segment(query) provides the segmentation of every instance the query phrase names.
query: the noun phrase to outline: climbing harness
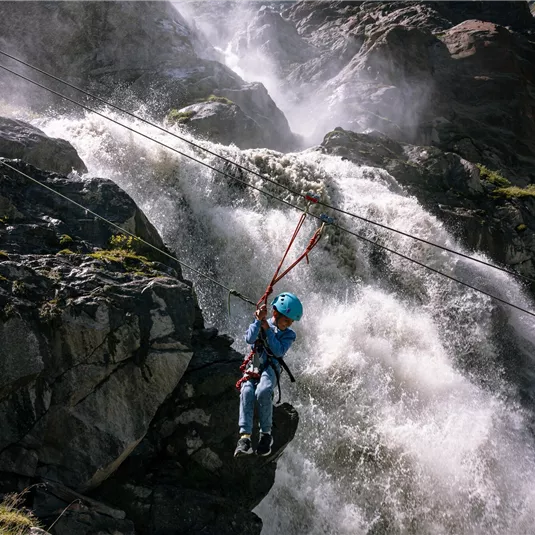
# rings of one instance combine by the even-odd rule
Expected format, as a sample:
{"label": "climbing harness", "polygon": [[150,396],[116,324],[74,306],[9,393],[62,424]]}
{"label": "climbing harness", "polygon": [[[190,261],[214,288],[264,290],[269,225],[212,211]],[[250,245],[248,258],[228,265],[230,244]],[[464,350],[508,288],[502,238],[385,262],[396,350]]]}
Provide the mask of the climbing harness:
{"label": "climbing harness", "polygon": [[[250,353],[239,368],[243,375],[236,383],[236,387],[239,391],[243,383],[250,380],[259,381],[262,372],[270,366],[273,368],[276,377],[278,392],[278,399],[276,403],[279,404],[281,399],[280,374],[276,366],[273,365],[273,361],[278,362],[287,373],[291,382],[296,382],[295,378],[283,358],[275,356],[269,348],[265,335],[261,329],[258,337]],[[260,355],[265,352],[267,359],[266,365],[262,367],[259,362]]]}

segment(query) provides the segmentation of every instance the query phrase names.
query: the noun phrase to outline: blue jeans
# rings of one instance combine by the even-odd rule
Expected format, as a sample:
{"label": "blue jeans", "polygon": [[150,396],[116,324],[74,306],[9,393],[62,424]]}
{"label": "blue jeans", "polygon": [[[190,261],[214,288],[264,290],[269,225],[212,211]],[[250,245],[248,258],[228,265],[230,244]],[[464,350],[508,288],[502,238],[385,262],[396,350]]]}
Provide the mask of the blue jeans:
{"label": "blue jeans", "polygon": [[258,411],[260,423],[260,429],[261,433],[271,433],[273,409],[273,392],[276,382],[276,376],[273,368],[269,365],[262,373],[259,381],[253,380],[246,381],[241,385],[239,419],[240,434],[252,434],[255,398],[258,404]]}

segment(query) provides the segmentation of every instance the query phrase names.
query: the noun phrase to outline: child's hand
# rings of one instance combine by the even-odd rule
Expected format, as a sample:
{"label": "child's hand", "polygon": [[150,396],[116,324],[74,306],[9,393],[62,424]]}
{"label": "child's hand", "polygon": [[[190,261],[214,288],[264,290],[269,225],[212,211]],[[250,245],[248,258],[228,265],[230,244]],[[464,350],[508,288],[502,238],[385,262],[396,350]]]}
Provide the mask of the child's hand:
{"label": "child's hand", "polygon": [[267,315],[267,307],[264,303],[256,310],[255,314],[255,318],[260,321],[264,321],[266,319]]}

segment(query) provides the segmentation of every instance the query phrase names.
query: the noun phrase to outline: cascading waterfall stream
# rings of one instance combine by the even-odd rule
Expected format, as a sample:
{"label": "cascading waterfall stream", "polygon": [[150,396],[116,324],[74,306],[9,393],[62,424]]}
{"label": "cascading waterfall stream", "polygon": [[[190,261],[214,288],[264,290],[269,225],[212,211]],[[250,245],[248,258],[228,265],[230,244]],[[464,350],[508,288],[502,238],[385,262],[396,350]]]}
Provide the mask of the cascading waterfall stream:
{"label": "cascading waterfall stream", "polygon": [[[283,379],[283,399],[291,402],[301,415],[298,433],[279,462],[275,487],[257,509],[264,522],[263,535],[378,534],[518,534],[532,531],[535,503],[535,443],[531,430],[532,412],[521,401],[529,370],[516,376],[510,369],[521,351],[534,353],[534,318],[497,304],[486,297],[392,255],[385,255],[349,236],[331,231],[311,255],[311,265],[300,264],[274,291],[291,290],[303,298],[306,316],[296,327],[298,339],[287,359],[298,380],[295,386]],[[48,119],[37,124],[52,136],[70,140],[93,175],[108,177],[127,190],[179,257],[254,299],[260,297],[293,232],[299,213],[126,131],[90,113],[83,119]],[[270,167],[277,179],[300,191],[316,191],[338,206],[452,248],[461,249],[452,236],[383,170],[362,167],[312,151],[287,156],[263,149],[245,151],[207,144],[210,149],[261,171]],[[535,308],[513,278],[353,219],[343,224],[417,259],[529,309]],[[243,334],[253,314],[250,306],[234,299],[230,321],[226,312],[226,294],[189,272],[183,273],[194,281],[206,322],[234,336],[236,349],[245,351]],[[308,220],[297,241],[295,251],[303,250],[317,223]],[[118,118],[148,134],[164,140],[165,133]],[[289,194],[262,183],[257,176],[248,179],[286,199]],[[170,142],[188,153],[192,149],[174,139]],[[532,364],[524,354],[524,367]],[[209,163],[221,166],[212,156]]]}

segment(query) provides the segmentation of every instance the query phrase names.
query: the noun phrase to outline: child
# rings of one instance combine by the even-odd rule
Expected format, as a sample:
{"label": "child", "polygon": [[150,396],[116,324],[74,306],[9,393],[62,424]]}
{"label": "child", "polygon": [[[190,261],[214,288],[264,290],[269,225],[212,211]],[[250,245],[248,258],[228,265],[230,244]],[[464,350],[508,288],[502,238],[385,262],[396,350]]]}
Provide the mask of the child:
{"label": "child", "polygon": [[260,438],[256,451],[257,455],[268,456],[271,452],[271,447],[273,440],[271,435],[273,404],[272,400],[274,387],[280,372],[280,364],[278,360],[284,356],[296,338],[296,334],[290,327],[294,320],[298,322],[302,318],[303,308],[301,302],[293,293],[282,293],[276,297],[272,303],[273,309],[273,317],[266,321],[267,313],[266,305],[262,305],[255,313],[255,320],[249,327],[245,336],[245,341],[249,344],[253,344],[254,356],[249,362],[244,374],[241,385],[239,420],[241,438],[238,441],[234,456],[236,457],[253,453],[251,438],[255,400],[257,401],[260,424]]}

